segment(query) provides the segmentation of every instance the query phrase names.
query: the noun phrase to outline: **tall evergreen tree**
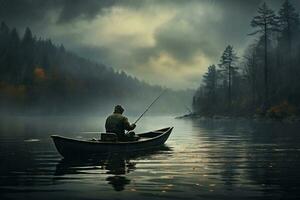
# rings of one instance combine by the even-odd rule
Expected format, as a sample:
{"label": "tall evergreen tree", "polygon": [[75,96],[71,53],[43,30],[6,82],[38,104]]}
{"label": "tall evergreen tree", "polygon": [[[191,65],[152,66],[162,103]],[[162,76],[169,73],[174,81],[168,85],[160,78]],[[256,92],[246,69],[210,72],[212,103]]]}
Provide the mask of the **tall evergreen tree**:
{"label": "tall evergreen tree", "polygon": [[208,71],[203,77],[203,83],[204,83],[208,98],[212,105],[214,104],[216,99],[217,81],[217,70],[215,65],[212,65],[208,67]]}
{"label": "tall evergreen tree", "polygon": [[286,40],[288,49],[288,53],[289,57],[291,56],[292,48],[292,41],[295,34],[299,27],[300,20],[299,19],[299,15],[295,8],[290,2],[289,0],[285,0],[280,10],[279,11],[279,21],[280,29],[282,36],[283,39]]}
{"label": "tall evergreen tree", "polygon": [[31,30],[27,27],[24,34],[23,39],[22,41],[23,45],[32,45],[33,41],[34,43],[34,38],[33,38]]}
{"label": "tall evergreen tree", "polygon": [[9,77],[7,77],[7,72],[9,63],[8,62],[8,51],[10,48],[10,30],[8,26],[3,22],[2,22],[0,26],[0,78],[5,80]]}
{"label": "tall evergreen tree", "polygon": [[258,73],[258,63],[259,57],[257,47],[256,45],[253,45],[248,48],[244,57],[245,60],[244,71],[246,79],[248,82],[250,87],[251,95],[252,102],[251,103],[253,108],[255,106],[256,98]]}
{"label": "tall evergreen tree", "polygon": [[0,26],[0,54],[3,55],[3,54],[6,50],[9,44],[9,33],[10,31],[8,26],[3,22],[2,22]]}
{"label": "tall evergreen tree", "polygon": [[25,62],[25,66],[22,71],[21,76],[24,82],[28,84],[31,83],[32,83],[33,78],[34,60],[34,50],[35,40],[30,29],[27,27],[24,34],[21,44],[22,48],[22,55]]}
{"label": "tall evergreen tree", "polygon": [[14,84],[19,83],[19,73],[20,67],[19,69],[20,59],[20,38],[18,33],[16,29],[14,28],[13,28],[10,34],[10,38],[9,41],[10,45],[8,49],[7,48],[7,53],[8,65],[9,69],[6,71],[11,74],[9,77],[9,82],[14,83]]}
{"label": "tall evergreen tree", "polygon": [[228,93],[227,91],[228,97],[228,106],[230,110],[230,108],[232,101],[232,83],[234,71],[237,69],[235,65],[238,58],[233,48],[233,46],[229,45],[228,45],[224,51],[221,57],[219,66],[221,70],[219,71],[223,72],[227,85]]}
{"label": "tall evergreen tree", "polygon": [[251,26],[258,29],[256,31],[250,34],[251,35],[259,34],[263,35],[264,39],[264,85],[265,89],[264,94],[264,103],[263,108],[265,112],[268,108],[270,103],[269,100],[269,76],[268,55],[268,50],[269,46],[268,42],[272,33],[279,30],[278,29],[279,25],[278,20],[273,10],[272,10],[268,7],[266,3],[264,3],[258,10],[258,15],[253,18],[251,22]]}

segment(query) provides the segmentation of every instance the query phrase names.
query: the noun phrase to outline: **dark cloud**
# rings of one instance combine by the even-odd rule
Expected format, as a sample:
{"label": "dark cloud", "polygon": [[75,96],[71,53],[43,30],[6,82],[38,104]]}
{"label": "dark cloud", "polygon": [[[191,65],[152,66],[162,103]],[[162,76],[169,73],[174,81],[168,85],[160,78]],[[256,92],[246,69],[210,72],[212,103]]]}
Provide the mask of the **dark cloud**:
{"label": "dark cloud", "polygon": [[198,30],[192,27],[186,29],[178,24],[175,19],[171,21],[156,32],[155,37],[157,43],[156,50],[160,49],[160,51],[164,51],[169,53],[175,58],[184,62],[185,62],[193,58],[195,54],[199,51],[203,52],[207,56],[211,57],[214,51],[212,43],[206,40],[202,40],[201,36]]}
{"label": "dark cloud", "polygon": [[[229,15],[241,14],[245,15],[252,12],[263,0],[253,0],[249,1],[243,0],[192,0],[188,1],[176,0],[104,0],[0,0],[0,18],[9,21],[21,21],[26,22],[30,21],[33,22],[42,20],[46,14],[50,11],[56,10],[60,12],[58,20],[59,23],[69,22],[80,18],[81,19],[91,20],[103,11],[103,9],[112,7],[113,6],[125,6],[135,8],[140,8],[146,6],[151,6],[157,4],[164,6],[183,6],[192,3],[202,3],[220,5],[227,11]],[[269,4],[277,6],[283,1],[281,0],[266,0]],[[293,4],[294,4],[298,7],[300,6],[300,2],[296,0],[291,0]],[[235,18],[237,21],[239,18]]]}
{"label": "dark cloud", "polygon": [[[181,21],[176,17],[156,30],[154,37],[156,45],[152,47],[144,48],[140,48],[135,50],[134,55],[137,55],[136,59],[140,62],[146,62],[156,57],[160,56],[160,53],[164,52],[168,54],[177,60],[183,63],[187,63],[192,60],[195,55],[200,53],[204,56],[211,58],[214,57],[219,50],[215,42],[211,42],[209,38],[209,34],[205,35],[206,31],[204,30],[200,30],[193,22],[184,20]],[[185,23],[187,25],[181,25]]]}
{"label": "dark cloud", "polygon": [[71,22],[75,20],[80,19],[90,20],[97,16],[103,9],[108,8],[116,4],[119,0],[0,0],[0,19],[17,24],[22,23],[26,23],[31,22],[31,24],[37,22],[42,21],[50,12],[55,11],[59,13],[59,16],[56,23],[66,23]]}
{"label": "dark cloud", "polygon": [[43,20],[47,11],[56,8],[59,1],[57,0],[50,1],[50,0],[41,1],[35,0],[36,1],[28,0],[0,0],[0,19],[5,21],[9,23],[12,23],[17,25],[25,23],[29,25],[30,25],[35,22]]}
{"label": "dark cloud", "polygon": [[92,19],[100,13],[104,9],[113,6],[118,1],[116,0],[87,0],[89,1],[83,0],[65,0],[61,2],[62,12],[61,10],[60,16],[58,20],[58,23],[66,23],[80,18],[83,19],[90,20]]}

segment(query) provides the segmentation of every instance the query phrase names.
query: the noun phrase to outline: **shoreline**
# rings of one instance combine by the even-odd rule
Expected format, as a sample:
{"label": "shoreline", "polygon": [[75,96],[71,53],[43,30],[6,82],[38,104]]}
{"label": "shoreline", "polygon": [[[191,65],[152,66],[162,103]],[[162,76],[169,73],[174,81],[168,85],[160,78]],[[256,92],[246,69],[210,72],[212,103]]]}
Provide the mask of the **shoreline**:
{"label": "shoreline", "polygon": [[273,122],[292,123],[300,123],[300,116],[292,116],[279,119],[269,118],[271,117],[256,116],[258,115],[250,116],[237,116],[219,115],[207,116],[194,113],[190,113],[192,114],[187,114],[180,116],[175,117],[175,119],[183,119],[202,120],[211,120],[222,121],[241,120],[250,120],[258,122]]}

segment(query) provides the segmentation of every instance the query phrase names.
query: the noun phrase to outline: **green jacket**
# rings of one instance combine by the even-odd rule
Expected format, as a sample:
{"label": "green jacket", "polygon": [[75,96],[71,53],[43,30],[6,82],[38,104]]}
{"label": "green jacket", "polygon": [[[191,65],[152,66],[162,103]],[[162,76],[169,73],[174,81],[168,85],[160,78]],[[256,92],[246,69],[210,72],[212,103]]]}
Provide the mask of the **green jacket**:
{"label": "green jacket", "polygon": [[119,136],[123,136],[125,134],[125,130],[129,131],[134,129],[134,125],[132,125],[129,123],[127,118],[121,114],[117,113],[113,113],[113,114],[109,116],[106,120],[105,126],[106,132],[115,133]]}

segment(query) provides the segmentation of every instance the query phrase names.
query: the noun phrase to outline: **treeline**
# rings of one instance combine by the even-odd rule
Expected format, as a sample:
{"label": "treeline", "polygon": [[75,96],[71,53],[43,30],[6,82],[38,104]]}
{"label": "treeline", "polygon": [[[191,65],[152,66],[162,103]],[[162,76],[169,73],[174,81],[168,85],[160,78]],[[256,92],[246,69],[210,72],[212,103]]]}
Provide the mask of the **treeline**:
{"label": "treeline", "polygon": [[[111,111],[114,104],[122,104],[132,113],[140,111],[157,95],[161,92],[162,88],[158,86],[151,86],[130,76],[123,72],[117,72],[112,69],[101,64],[96,63],[80,57],[66,50],[63,45],[55,45],[51,41],[35,37],[29,28],[26,29],[24,35],[21,37],[15,28],[10,29],[3,21],[0,26],[0,112],[20,112],[53,114],[62,113],[89,112],[106,112]],[[169,90],[168,93],[156,108],[156,112],[180,112],[184,110],[184,105],[187,104],[185,97],[187,95],[193,96],[190,91],[177,92]]]}
{"label": "treeline", "polygon": [[195,112],[206,116],[221,115],[252,115],[256,114],[276,118],[281,118],[293,115],[299,115],[300,101],[300,26],[299,15],[294,6],[287,0],[285,0],[277,14],[274,10],[270,9],[266,3],[262,4],[258,9],[257,14],[252,20],[250,24],[253,30],[248,37],[255,37],[255,42],[249,46],[242,57],[238,57],[235,52],[233,46],[227,46],[220,59],[219,64],[208,66],[208,71],[203,77],[202,84],[194,95],[193,102],[193,107]]}

